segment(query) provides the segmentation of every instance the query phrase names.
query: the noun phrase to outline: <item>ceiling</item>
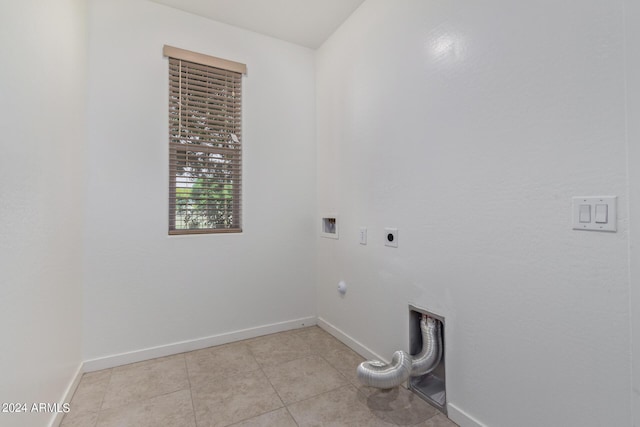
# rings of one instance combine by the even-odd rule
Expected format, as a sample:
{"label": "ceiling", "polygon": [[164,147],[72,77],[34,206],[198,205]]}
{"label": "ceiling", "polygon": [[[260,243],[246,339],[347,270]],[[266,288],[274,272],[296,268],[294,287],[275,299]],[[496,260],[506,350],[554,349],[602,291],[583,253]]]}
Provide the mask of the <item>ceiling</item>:
{"label": "ceiling", "polygon": [[365,0],[151,0],[158,3],[218,21],[315,49],[321,45],[346,19]]}

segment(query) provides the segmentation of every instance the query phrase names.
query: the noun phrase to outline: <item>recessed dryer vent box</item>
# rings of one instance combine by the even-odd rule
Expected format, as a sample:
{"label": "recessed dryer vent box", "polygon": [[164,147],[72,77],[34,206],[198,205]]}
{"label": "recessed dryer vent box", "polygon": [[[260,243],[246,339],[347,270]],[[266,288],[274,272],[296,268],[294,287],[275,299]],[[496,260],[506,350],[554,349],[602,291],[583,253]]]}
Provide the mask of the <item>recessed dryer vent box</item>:
{"label": "recessed dryer vent box", "polygon": [[416,355],[422,350],[422,336],[420,326],[420,321],[423,314],[433,318],[440,323],[440,331],[442,342],[442,354],[440,362],[433,371],[425,375],[417,377],[410,377],[408,387],[412,391],[424,400],[444,413],[447,414],[446,395],[445,366],[445,319],[441,316],[409,304],[409,333],[410,355]]}
{"label": "recessed dryer vent box", "polygon": [[337,215],[329,215],[321,217],[321,237],[337,239],[339,238],[339,224]]}

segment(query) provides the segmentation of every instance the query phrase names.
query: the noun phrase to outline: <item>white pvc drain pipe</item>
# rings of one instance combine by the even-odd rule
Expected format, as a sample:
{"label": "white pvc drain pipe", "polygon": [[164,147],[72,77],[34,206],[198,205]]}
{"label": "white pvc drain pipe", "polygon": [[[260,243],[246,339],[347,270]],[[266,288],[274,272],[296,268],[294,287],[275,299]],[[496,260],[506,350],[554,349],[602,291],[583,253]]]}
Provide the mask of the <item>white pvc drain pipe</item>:
{"label": "white pvc drain pipe", "polygon": [[386,389],[396,387],[407,381],[410,376],[421,376],[433,371],[440,361],[442,354],[442,340],[438,321],[423,314],[420,324],[422,337],[422,348],[419,354],[413,357],[402,350],[396,351],[393,355],[391,363],[387,364],[379,361],[365,361],[358,366],[357,373],[359,380],[365,385],[373,387]]}

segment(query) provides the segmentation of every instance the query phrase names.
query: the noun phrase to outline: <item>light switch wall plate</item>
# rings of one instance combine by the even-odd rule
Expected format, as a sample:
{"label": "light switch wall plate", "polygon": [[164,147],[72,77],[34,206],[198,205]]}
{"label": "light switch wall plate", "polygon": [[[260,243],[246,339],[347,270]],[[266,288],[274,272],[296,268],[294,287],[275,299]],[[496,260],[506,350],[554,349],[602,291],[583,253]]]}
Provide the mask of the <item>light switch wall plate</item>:
{"label": "light switch wall plate", "polygon": [[602,231],[617,232],[617,196],[585,196],[583,197],[572,197],[572,226],[574,230]]}
{"label": "light switch wall plate", "polygon": [[367,245],[367,228],[365,227],[360,227],[359,232],[359,243],[362,245]]}

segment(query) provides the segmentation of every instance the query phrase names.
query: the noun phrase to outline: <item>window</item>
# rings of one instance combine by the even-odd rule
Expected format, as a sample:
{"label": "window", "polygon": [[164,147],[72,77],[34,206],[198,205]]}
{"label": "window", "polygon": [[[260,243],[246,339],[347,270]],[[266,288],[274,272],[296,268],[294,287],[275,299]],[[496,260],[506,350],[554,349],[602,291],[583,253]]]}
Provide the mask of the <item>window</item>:
{"label": "window", "polygon": [[242,74],[246,73],[246,65],[172,47],[165,46],[163,52],[169,59],[169,234],[219,233],[224,232],[241,232],[242,204],[242,139],[241,120]]}

